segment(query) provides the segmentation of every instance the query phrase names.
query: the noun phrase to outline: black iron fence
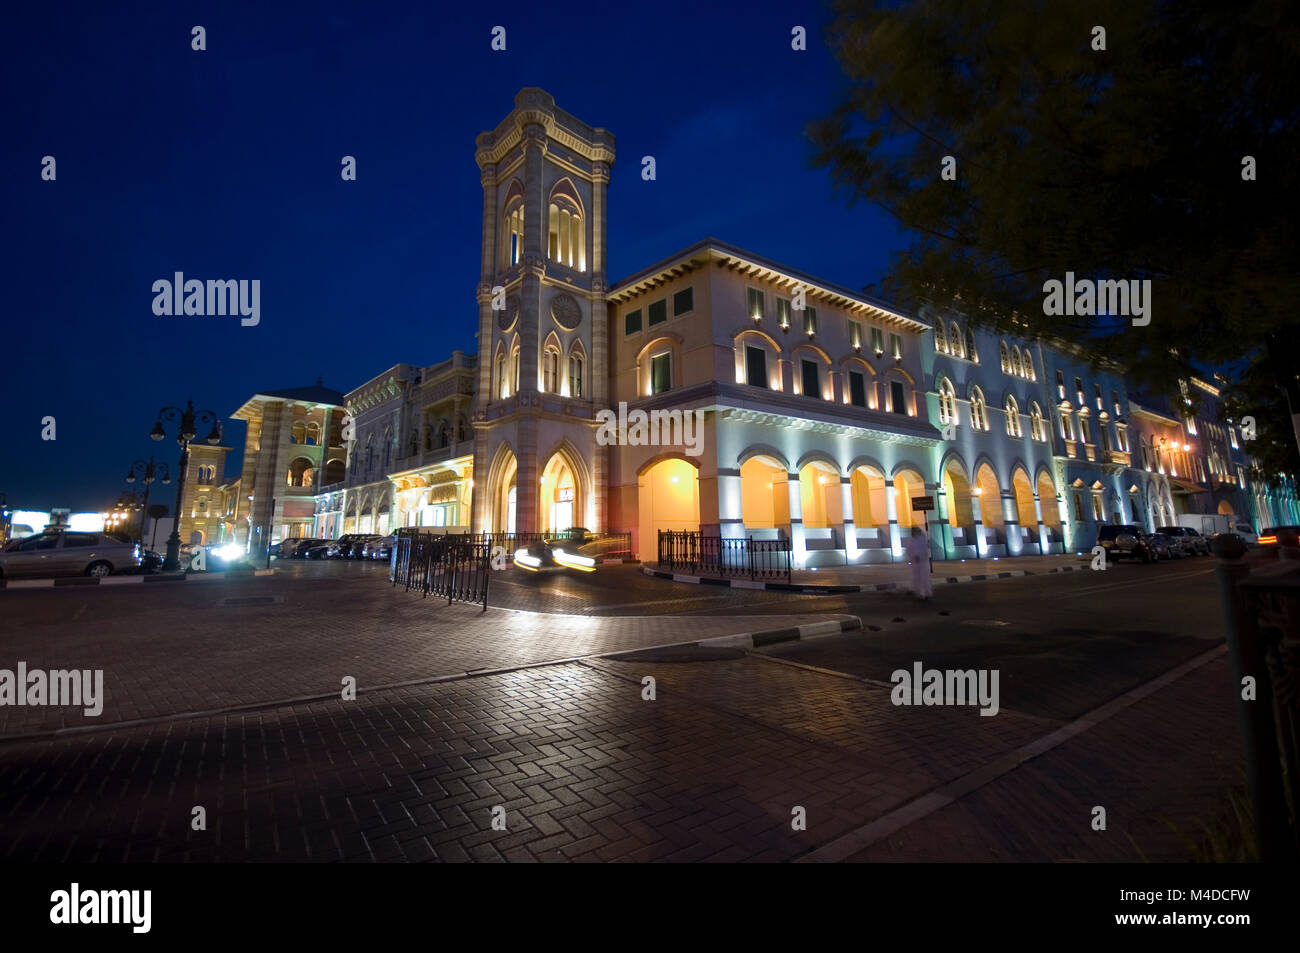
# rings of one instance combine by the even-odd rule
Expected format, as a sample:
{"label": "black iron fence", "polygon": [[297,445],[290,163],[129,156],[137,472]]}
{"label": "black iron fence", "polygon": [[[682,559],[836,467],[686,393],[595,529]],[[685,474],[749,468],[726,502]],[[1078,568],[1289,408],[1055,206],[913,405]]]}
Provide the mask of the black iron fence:
{"label": "black iron fence", "polygon": [[390,568],[390,580],[394,586],[402,584],[407,591],[420,590],[426,598],[430,594],[447,598],[449,606],[453,601],[481,604],[486,611],[493,547],[484,534],[438,535],[403,529],[398,531]]}
{"label": "black iron fence", "polygon": [[785,538],[760,540],[747,537],[731,538],[704,535],[694,531],[659,531],[657,561],[661,569],[697,574],[713,573],[721,576],[757,578],[784,578],[788,583],[791,579],[792,559],[791,541]]}
{"label": "black iron fence", "polygon": [[1294,864],[1300,857],[1300,598],[1300,542],[1293,530],[1285,540],[1279,532],[1276,563],[1243,560],[1245,547],[1236,536],[1228,542],[1217,536],[1211,545],[1219,561],[1216,569],[1233,673],[1232,690],[1236,698],[1243,738],[1247,781],[1260,860]]}

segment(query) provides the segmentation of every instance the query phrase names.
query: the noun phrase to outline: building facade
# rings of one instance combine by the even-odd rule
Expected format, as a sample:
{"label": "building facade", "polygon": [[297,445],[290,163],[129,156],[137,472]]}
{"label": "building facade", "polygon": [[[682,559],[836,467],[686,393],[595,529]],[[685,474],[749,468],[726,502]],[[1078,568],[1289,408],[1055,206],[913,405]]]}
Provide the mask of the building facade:
{"label": "building facade", "polygon": [[[1071,344],[973,329],[959,316],[903,309],[709,237],[612,284],[606,272],[607,190],[616,150],[614,136],[565,112],[540,88],[521,90],[509,115],[475,143],[482,190],[481,268],[476,289],[479,352],[432,365],[398,364],[344,396],[320,387],[255,395],[235,416],[250,422],[240,494],[250,498],[246,524],[278,526],[281,535],[379,533],[415,526],[446,532],[553,532],[575,527],[631,531],[639,558],[654,560],[662,530],[691,530],[725,538],[787,538],[799,567],[897,561],[905,534],[925,530],[936,558],[983,558],[1090,550],[1105,522],[1165,525],[1200,502],[1237,513],[1263,502],[1245,483],[1248,460],[1231,426],[1195,419],[1129,394],[1121,367],[1094,361]],[[324,484],[306,475],[326,465]],[[1215,385],[1193,381],[1214,399]]]}

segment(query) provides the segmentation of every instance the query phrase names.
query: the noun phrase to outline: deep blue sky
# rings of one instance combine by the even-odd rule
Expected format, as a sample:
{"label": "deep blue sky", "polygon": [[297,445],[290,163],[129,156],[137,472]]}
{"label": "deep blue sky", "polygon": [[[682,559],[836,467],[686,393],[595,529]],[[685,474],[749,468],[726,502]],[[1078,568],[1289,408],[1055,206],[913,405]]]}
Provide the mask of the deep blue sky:
{"label": "deep blue sky", "polygon": [[[129,462],[159,451],[175,466],[176,444],[147,439],[158,408],[188,398],[225,416],[256,391],[324,383],[344,393],[398,362],[429,364],[474,345],[482,199],[473,140],[507,115],[521,86],[542,86],[571,114],[615,133],[618,153],[609,193],[609,276],[615,281],[709,234],[852,288],[878,280],[906,240],[883,213],[833,196],[828,175],[809,168],[805,123],[829,111],[844,80],[824,41],[830,12],[823,4],[755,1],[724,4],[478,5],[311,3],[138,4],[109,12],[103,4],[22,4],[7,10],[5,55],[1,60],[0,206],[5,224],[5,421],[0,486],[12,508],[100,510],[118,497]],[[154,316],[152,282],[176,271],[195,278],[261,279],[261,325],[242,328],[237,317]],[[227,474],[239,468],[244,425],[229,422]],[[340,157],[357,156],[358,182],[340,181]],[[794,24],[809,28],[809,51],[789,49]],[[658,181],[640,180],[640,156],[657,157]],[[506,26],[508,51],[490,51],[490,30]],[[207,28],[207,52],[190,50],[190,29]],[[57,419],[57,441],[41,441],[41,417]],[[40,180],[44,155],[57,159],[57,182]]]}

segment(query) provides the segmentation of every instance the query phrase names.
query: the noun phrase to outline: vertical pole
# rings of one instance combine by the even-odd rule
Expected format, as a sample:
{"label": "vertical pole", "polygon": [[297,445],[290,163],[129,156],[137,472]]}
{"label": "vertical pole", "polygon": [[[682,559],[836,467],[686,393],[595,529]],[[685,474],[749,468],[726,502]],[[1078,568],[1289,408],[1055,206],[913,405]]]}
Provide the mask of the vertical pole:
{"label": "vertical pole", "polygon": [[271,496],[270,505],[270,510],[264,542],[266,547],[266,568],[270,569],[270,560],[271,556],[270,552],[272,532],[272,525],[274,517],[275,503],[275,498]]}
{"label": "vertical pole", "polygon": [[[1249,567],[1235,561],[1241,554],[1224,558],[1216,548],[1217,564],[1215,570],[1228,645],[1240,728],[1242,735],[1248,792],[1253,811],[1258,849],[1262,862],[1281,860],[1283,846],[1289,841],[1287,811],[1285,804],[1274,715],[1274,701],[1270,677],[1259,643],[1255,620],[1238,586],[1250,573]],[[1255,700],[1242,699],[1243,682],[1246,677],[1254,679]]]}

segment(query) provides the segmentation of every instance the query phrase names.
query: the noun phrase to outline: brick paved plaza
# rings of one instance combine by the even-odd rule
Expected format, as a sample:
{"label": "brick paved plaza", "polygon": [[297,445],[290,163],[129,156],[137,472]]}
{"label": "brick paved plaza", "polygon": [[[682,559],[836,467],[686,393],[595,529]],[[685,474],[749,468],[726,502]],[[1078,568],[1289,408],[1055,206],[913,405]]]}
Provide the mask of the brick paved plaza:
{"label": "brick paved plaza", "polygon": [[[453,607],[393,588],[370,566],[328,563],[240,581],[1,594],[7,615],[4,664],[105,669],[106,703],[98,720],[66,708],[0,708],[0,857],[8,861],[489,860],[1183,860],[1188,849],[1176,833],[1211,817],[1241,770],[1223,640],[1203,625],[1214,613],[1207,562],[1111,576],[1077,573],[951,585],[924,607],[895,592],[823,596],[721,590],[651,580],[631,566],[591,579],[501,577],[496,601],[539,609]],[[916,660],[944,667],[998,667],[1002,676],[1001,711],[983,718],[975,707],[893,706],[889,673]],[[860,623],[861,629],[752,648],[695,642],[815,622]],[[1085,597],[1093,602],[1088,623],[1060,610]],[[1107,807],[1108,830],[1089,827],[1093,806]],[[1159,612],[1131,618],[1154,595],[1167,601]],[[344,676],[358,680],[355,701],[339,697]],[[207,830],[190,829],[195,806],[206,808]],[[656,699],[642,699],[644,677],[655,678]],[[792,829],[795,808],[806,812],[806,830]],[[505,830],[493,830],[493,808],[504,809]]]}

